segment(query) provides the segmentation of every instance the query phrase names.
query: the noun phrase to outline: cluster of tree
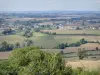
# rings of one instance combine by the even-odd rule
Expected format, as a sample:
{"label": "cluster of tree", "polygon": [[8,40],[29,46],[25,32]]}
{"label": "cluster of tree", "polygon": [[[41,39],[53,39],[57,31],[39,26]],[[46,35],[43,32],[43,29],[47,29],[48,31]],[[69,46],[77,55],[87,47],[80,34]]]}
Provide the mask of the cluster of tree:
{"label": "cluster of tree", "polygon": [[96,40],[98,41],[88,41],[88,43],[96,43],[100,44],[100,41]]}
{"label": "cluster of tree", "polygon": [[67,47],[77,47],[83,44],[85,44],[89,42],[87,41],[83,38],[81,40],[75,43],[67,44],[69,43],[62,43],[57,46],[58,49],[63,49]]}
{"label": "cluster of tree", "polygon": [[81,40],[75,43],[70,44],[69,46],[72,47],[76,47],[81,45],[84,44],[88,43],[88,41],[86,41],[83,37]]}
{"label": "cluster of tree", "polygon": [[2,75],[71,75],[72,71],[73,70],[69,67],[65,67],[64,63],[62,59],[62,57],[59,52],[59,54],[52,54],[44,52],[40,50],[38,49],[40,48],[34,47],[27,47],[25,48],[24,48],[13,50],[12,54],[8,60],[8,61],[5,62],[6,67],[5,65],[5,67],[1,66],[3,67],[0,66],[0,70],[1,68],[0,73]]}
{"label": "cluster of tree", "polygon": [[49,19],[52,21],[67,21],[69,19]]}
{"label": "cluster of tree", "polygon": [[24,36],[28,38],[33,36],[33,32],[29,31],[31,30],[27,30],[23,33],[23,37]]}
{"label": "cluster of tree", "polygon": [[1,33],[5,35],[10,34],[14,34],[15,31],[10,28],[5,30]]}
{"label": "cluster of tree", "polygon": [[40,29],[38,28],[34,28],[35,33],[36,32],[40,32]]}
{"label": "cluster of tree", "polygon": [[[26,12],[18,13],[15,12],[11,13],[0,13],[0,16],[8,18],[16,17],[21,18],[55,18],[60,16],[58,14],[60,13],[50,13],[46,12],[44,13],[43,11],[43,13],[33,12],[28,12],[24,13]],[[46,13],[47,13],[48,14],[44,14]]]}
{"label": "cluster of tree", "polygon": [[4,24],[5,23],[5,19],[4,18],[0,18],[0,25]]}
{"label": "cluster of tree", "polygon": [[82,59],[88,56],[86,52],[87,52],[84,47],[82,50],[81,48],[79,48],[77,53],[80,60],[84,60]]}
{"label": "cluster of tree", "polygon": [[57,29],[57,26],[56,25],[52,25],[46,24],[48,25],[39,25],[39,28],[42,30],[47,29],[45,30],[49,29],[47,30]]}
{"label": "cluster of tree", "polygon": [[40,31],[41,33],[48,34],[56,35],[56,32],[50,33],[52,32],[46,32]]}
{"label": "cluster of tree", "polygon": [[18,29],[17,29],[20,33],[22,31],[24,27],[22,25],[18,26]]}
{"label": "cluster of tree", "polygon": [[31,40],[29,39],[25,39],[27,40],[24,40],[23,45],[23,47],[31,46],[35,43]]}
{"label": "cluster of tree", "polygon": [[63,49],[67,47],[69,47],[68,43],[62,43],[58,45],[57,48],[59,49]]}
{"label": "cluster of tree", "polygon": [[14,49],[19,48],[21,48],[31,46],[34,44],[33,40],[27,39],[22,42],[24,43],[18,43],[18,42],[14,44]]}
{"label": "cluster of tree", "polygon": [[79,27],[76,27],[76,30],[83,30]]}
{"label": "cluster of tree", "polygon": [[56,35],[56,32],[54,32],[50,34],[55,35]]}
{"label": "cluster of tree", "polygon": [[0,46],[0,51],[9,51],[13,49],[13,44],[9,44],[5,41],[1,43]]}
{"label": "cluster of tree", "polygon": [[12,51],[11,56],[7,59],[9,60],[4,60],[0,61],[0,75],[98,75],[100,72],[99,70],[93,71],[87,71],[80,67],[76,69],[72,69],[71,67],[67,66],[65,66],[65,63],[63,58],[62,60],[62,55],[59,53],[55,54],[53,53],[49,53],[39,50],[39,48],[37,47],[25,47],[27,48],[16,49]]}
{"label": "cluster of tree", "polygon": [[21,48],[31,46],[35,43],[31,40],[27,39],[26,41],[25,39],[23,43],[18,43],[18,42],[14,44],[9,44],[5,41],[0,44],[0,51],[9,51],[17,48]]}
{"label": "cluster of tree", "polygon": [[21,24],[26,26],[30,26],[37,23],[42,23],[42,21],[40,20],[35,20],[23,21],[17,20],[13,23],[16,25],[17,24]]}

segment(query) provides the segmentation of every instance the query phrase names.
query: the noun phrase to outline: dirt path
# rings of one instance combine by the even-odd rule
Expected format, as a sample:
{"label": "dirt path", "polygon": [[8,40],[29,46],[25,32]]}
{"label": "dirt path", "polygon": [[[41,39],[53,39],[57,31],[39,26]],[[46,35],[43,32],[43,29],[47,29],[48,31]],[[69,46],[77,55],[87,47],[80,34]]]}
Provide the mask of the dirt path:
{"label": "dirt path", "polygon": [[10,55],[10,52],[0,52],[0,59],[8,59],[9,55]]}

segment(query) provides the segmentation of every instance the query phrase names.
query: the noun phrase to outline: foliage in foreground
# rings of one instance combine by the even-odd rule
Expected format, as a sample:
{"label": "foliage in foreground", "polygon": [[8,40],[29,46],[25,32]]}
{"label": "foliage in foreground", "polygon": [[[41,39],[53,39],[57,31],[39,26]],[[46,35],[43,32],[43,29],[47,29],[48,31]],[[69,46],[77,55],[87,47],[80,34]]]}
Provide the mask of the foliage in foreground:
{"label": "foliage in foreground", "polygon": [[64,60],[63,60],[61,55],[60,53],[56,54],[52,54],[44,52],[40,50],[38,49],[40,48],[34,47],[27,47],[25,48],[21,48],[14,50],[8,60],[6,60],[0,61],[0,75],[98,75],[99,73],[99,71],[92,71],[94,72],[85,71],[81,69],[76,69],[74,70],[70,67],[65,67]]}

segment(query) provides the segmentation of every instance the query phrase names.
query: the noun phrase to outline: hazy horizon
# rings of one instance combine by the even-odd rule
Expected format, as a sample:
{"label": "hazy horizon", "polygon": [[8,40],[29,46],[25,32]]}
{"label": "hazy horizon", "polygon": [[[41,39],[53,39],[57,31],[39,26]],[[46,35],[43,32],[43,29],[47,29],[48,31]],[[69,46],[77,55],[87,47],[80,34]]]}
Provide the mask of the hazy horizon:
{"label": "hazy horizon", "polygon": [[100,0],[40,0],[42,1],[38,0],[0,0],[0,11],[100,11]]}

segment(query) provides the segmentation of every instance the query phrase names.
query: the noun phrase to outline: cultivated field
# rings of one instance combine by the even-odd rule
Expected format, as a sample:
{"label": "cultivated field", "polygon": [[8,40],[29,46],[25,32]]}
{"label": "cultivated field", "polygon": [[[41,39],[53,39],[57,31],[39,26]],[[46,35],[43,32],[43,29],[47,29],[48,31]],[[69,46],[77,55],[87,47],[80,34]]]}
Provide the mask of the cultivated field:
{"label": "cultivated field", "polygon": [[73,36],[65,35],[54,35],[54,37],[58,43],[67,43],[65,42],[70,43],[74,43],[78,41],[83,38],[88,41],[100,41],[100,36],[75,36],[71,35]]}
{"label": "cultivated field", "polygon": [[78,41],[83,38],[88,41],[100,41],[100,36],[74,36],[60,35],[51,35],[39,33],[33,33],[33,37],[29,38],[24,37],[20,35],[12,35],[0,36],[0,42],[7,41],[9,43],[14,43],[18,42],[21,43],[26,39],[30,39],[34,41],[34,45],[39,46],[45,48],[53,48],[57,46],[57,44],[62,43],[66,43],[67,41],[68,44],[72,43],[76,43]]}
{"label": "cultivated field", "polygon": [[75,61],[66,63],[66,66],[70,65],[71,66],[73,67],[71,68],[76,68],[81,67],[86,70],[95,70],[99,68],[100,66],[100,60],[96,61],[86,60],[78,60],[80,61]]}
{"label": "cultivated field", "polygon": [[7,35],[5,36],[0,36],[0,42],[7,41],[9,43],[13,43],[20,42],[21,43],[25,38],[25,37],[18,35]]}
{"label": "cultivated field", "polygon": [[48,32],[52,32],[50,33],[56,32],[58,34],[85,34],[83,33],[88,34],[95,34],[100,35],[100,30],[91,30],[93,29],[89,30],[91,29],[87,30],[60,30],[56,29],[58,30],[43,30],[41,31]]}
{"label": "cultivated field", "polygon": [[7,21],[11,21],[11,22],[19,20],[19,21],[23,21],[34,20],[49,20],[51,18],[9,18],[11,19],[6,19]]}

